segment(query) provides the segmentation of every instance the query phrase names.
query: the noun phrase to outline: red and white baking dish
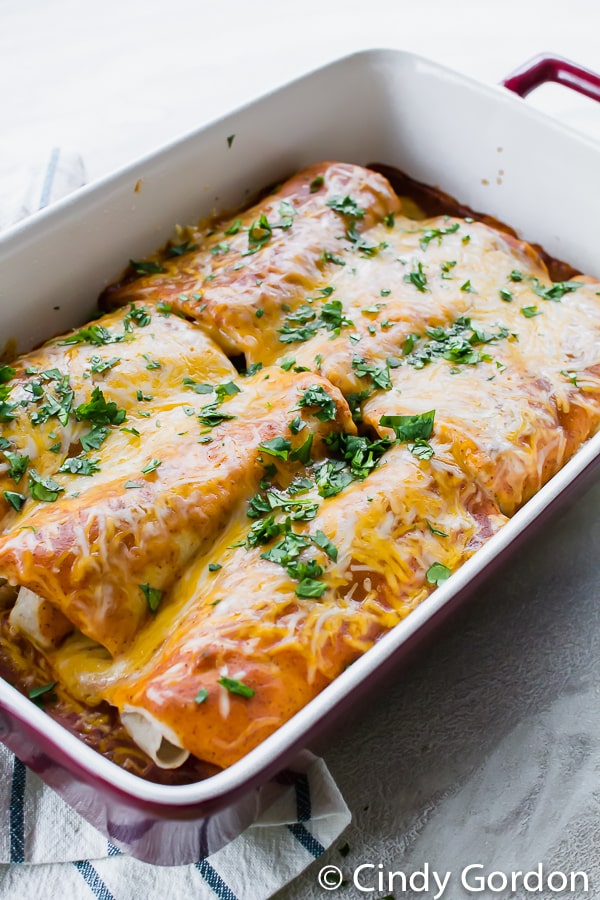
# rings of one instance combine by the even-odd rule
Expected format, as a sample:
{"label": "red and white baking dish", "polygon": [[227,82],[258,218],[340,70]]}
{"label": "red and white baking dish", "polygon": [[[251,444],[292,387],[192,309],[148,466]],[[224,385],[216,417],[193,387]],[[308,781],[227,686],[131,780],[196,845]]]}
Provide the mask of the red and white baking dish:
{"label": "red and white baking dish", "polygon": [[[16,337],[20,351],[88,319],[100,291],[120,274],[129,258],[142,258],[170,237],[174,224],[192,222],[217,210],[235,209],[259,189],[312,162],[328,159],[393,165],[427,184],[437,185],[466,204],[512,225],[522,236],[586,273],[600,277],[600,246],[598,242],[598,199],[600,195],[600,146],[527,106],[519,97],[547,80],[559,81],[600,100],[600,77],[560,59],[540,58],[513,75],[500,87],[480,84],[423,58],[399,51],[373,50],[345,57],[262,98],[81,191],[6,233],[0,240],[0,313],[4,338]],[[0,680],[0,739],[84,816],[124,850],[141,859],[162,864],[184,864],[224,845],[251,822],[273,779],[281,770],[300,767],[304,749],[384,679],[503,559],[533,525],[542,521],[594,471],[600,458],[600,434],[591,440],[511,521],[442,586],[290,721],[234,766],[202,782],[185,786],[156,785],[129,774],[78,741],[8,684]]]}

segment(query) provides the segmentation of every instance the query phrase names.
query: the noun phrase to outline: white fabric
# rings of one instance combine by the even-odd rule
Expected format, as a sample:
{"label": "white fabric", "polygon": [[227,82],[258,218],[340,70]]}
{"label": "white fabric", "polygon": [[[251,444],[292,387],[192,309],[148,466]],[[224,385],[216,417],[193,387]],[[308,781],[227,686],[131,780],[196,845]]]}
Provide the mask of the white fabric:
{"label": "white fabric", "polygon": [[43,208],[85,184],[86,176],[84,165],[80,155],[72,150],[54,147],[33,159],[23,159],[6,169],[0,169],[0,228],[5,228]]}
{"label": "white fabric", "polygon": [[[133,900],[139,897],[194,898],[198,900],[265,900],[305,869],[322,849],[330,846],[350,822],[350,814],[323,761],[316,759],[306,773],[310,795],[311,819],[296,826],[306,830],[309,845],[314,843],[317,849],[311,853],[287,825],[298,821],[296,790],[293,786],[284,788],[278,798],[246,831],[221,850],[211,855],[205,864],[164,867],[144,863],[122,854],[28,769],[23,790],[14,787],[14,756],[0,745],[0,783],[4,786],[0,796],[0,897],[15,900],[95,897],[99,900]],[[21,847],[24,862],[10,864],[10,860]],[[215,888],[209,886],[215,872],[219,882]]]}

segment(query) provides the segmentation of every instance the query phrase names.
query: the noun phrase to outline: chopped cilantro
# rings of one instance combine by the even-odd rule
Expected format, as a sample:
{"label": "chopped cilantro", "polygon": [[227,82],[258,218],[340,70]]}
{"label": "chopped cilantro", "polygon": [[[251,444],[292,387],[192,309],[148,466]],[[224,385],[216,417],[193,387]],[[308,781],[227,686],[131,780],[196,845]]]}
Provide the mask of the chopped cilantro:
{"label": "chopped cilantro", "polygon": [[206,687],[202,687],[198,692],[194,698],[194,702],[199,705],[203,703],[208,697],[209,693]]}
{"label": "chopped cilantro", "polygon": [[341,266],[345,266],[346,262],[340,257],[327,250],[322,250],[320,257],[321,262],[325,263],[330,262],[335,265]]}
{"label": "chopped cilantro", "polygon": [[221,403],[228,397],[234,396],[235,394],[240,393],[240,388],[233,382],[229,381],[218,385],[214,390],[219,403]]}
{"label": "chopped cilantro", "polygon": [[90,358],[91,366],[91,372],[101,374],[117,365],[121,361],[119,357],[113,357],[109,359],[104,359],[98,356],[93,356]]}
{"label": "chopped cilantro", "polygon": [[278,436],[259,444],[259,449],[275,457],[287,460],[292,446],[290,441],[280,436]]}
{"label": "chopped cilantro", "polygon": [[105,426],[100,426],[96,425],[87,433],[80,437],[80,442],[84,451],[88,452],[93,449],[98,450],[110,432],[109,428]]}
{"label": "chopped cilantro", "polygon": [[427,519],[426,523],[430,532],[434,535],[442,537],[448,537],[448,533],[442,531],[434,526]]}
{"label": "chopped cilantro", "polygon": [[139,586],[146,599],[149,611],[153,613],[156,612],[162,599],[163,591],[159,589],[151,587],[148,583],[144,584],[140,584]]}
{"label": "chopped cilantro", "polygon": [[437,239],[439,245],[442,243],[442,238],[449,234],[455,233],[460,228],[460,223],[456,222],[446,228],[428,228],[424,229],[420,243],[421,249],[426,250],[428,247],[430,242]]}
{"label": "chopped cilantro", "polygon": [[133,324],[139,327],[145,327],[149,325],[151,321],[151,316],[145,306],[137,307],[135,303],[131,303],[129,311],[125,315],[123,319],[124,328],[126,332],[131,332],[133,329]]}
{"label": "chopped cilantro", "polygon": [[279,330],[280,338],[280,342],[287,343],[302,342],[311,338],[317,333],[319,326],[315,312],[309,304],[304,304],[295,312],[286,317],[283,323],[283,327]]}
{"label": "chopped cilantro", "polygon": [[137,275],[148,275],[162,273],[167,270],[159,263],[151,260],[136,261],[130,258],[129,263]]}
{"label": "chopped cilantro", "polygon": [[217,680],[217,683],[226,689],[230,693],[249,699],[255,695],[254,689],[237,679],[230,678],[226,676],[223,676]]}
{"label": "chopped cilantro", "polygon": [[315,384],[305,390],[298,402],[298,408],[315,407],[320,410],[314,414],[316,418],[323,422],[335,420],[337,413],[337,409],[335,401],[327,391],[320,385]]}
{"label": "chopped cilantro", "polygon": [[51,693],[56,685],[57,681],[55,681],[39,686],[35,687],[29,690],[28,697],[35,702],[39,702],[39,706],[43,702],[56,700],[56,695]]}
{"label": "chopped cilantro", "polygon": [[198,249],[198,244],[192,243],[188,240],[178,244],[170,244],[166,251],[170,257],[178,257]]}
{"label": "chopped cilantro", "polygon": [[506,302],[511,302],[513,298],[512,292],[507,288],[501,288],[499,291],[499,295],[502,300]]}
{"label": "chopped cilantro", "polygon": [[495,333],[487,333],[473,325],[469,317],[459,317],[452,326],[446,329],[440,326],[426,328],[426,335],[428,339],[421,347],[415,350],[415,344],[419,339],[418,335],[409,335],[405,342],[403,352],[407,358],[406,362],[418,369],[422,368],[435,358],[440,357],[456,363],[474,365],[484,359],[480,352],[474,349],[476,345],[491,343],[508,337],[509,333],[505,328],[501,328]]}
{"label": "chopped cilantro", "polygon": [[232,236],[238,234],[242,226],[242,218],[236,218],[229,227],[225,230],[224,234],[228,236]]}
{"label": "chopped cilantro", "polygon": [[573,292],[581,287],[583,283],[576,281],[555,282],[551,286],[546,287],[540,283],[538,279],[534,277],[532,280],[533,289],[536,294],[543,299],[554,301],[560,301],[566,293]]}
{"label": "chopped cilantro", "polygon": [[8,365],[4,364],[5,365],[0,365],[0,384],[4,384],[12,379],[16,373],[16,369]]}
{"label": "chopped cilantro", "polygon": [[222,565],[217,563],[209,563],[208,568],[209,572],[214,572],[218,571],[222,569]]}
{"label": "chopped cilantro", "polygon": [[309,434],[304,443],[290,453],[290,459],[303,463],[304,465],[308,465],[311,458],[311,452],[314,436],[313,434]]}
{"label": "chopped cilantro", "polygon": [[525,318],[532,318],[542,314],[538,309],[537,305],[530,305],[532,306],[522,307],[521,312]]}
{"label": "chopped cilantro", "polygon": [[296,595],[301,598],[320,598],[327,588],[326,584],[313,578],[305,577],[300,582],[295,590]]}
{"label": "chopped cilantro", "polygon": [[320,190],[324,183],[324,177],[321,175],[317,175],[310,183],[309,190],[310,188],[310,193],[315,193]]}
{"label": "chopped cilantro", "polygon": [[29,456],[8,451],[4,451],[5,456],[9,464],[8,476],[16,483],[20,481],[24,474],[29,464]]}
{"label": "chopped cilantro", "polygon": [[146,362],[147,363],[146,368],[148,370],[153,370],[157,369],[162,368],[162,364],[158,361],[151,358],[148,353],[143,353],[142,355]]}
{"label": "chopped cilantro", "polygon": [[403,279],[405,283],[411,284],[420,292],[426,292],[427,288],[427,278],[424,272],[423,264],[418,261],[416,269],[404,275]]}
{"label": "chopped cilantro", "polygon": [[355,250],[367,257],[371,257],[377,254],[383,245],[381,244],[370,244],[365,237],[357,230],[354,220],[351,226],[346,231],[345,235],[346,239],[352,243]]}
{"label": "chopped cilantro", "polygon": [[426,573],[426,578],[428,583],[438,585],[447,579],[451,574],[451,570],[446,566],[438,562],[434,562],[429,568]]}
{"label": "chopped cilantro", "polygon": [[206,383],[199,383],[195,381],[190,377],[183,377],[183,385],[190,388],[195,392],[199,394],[208,394],[214,392],[214,386]]}
{"label": "chopped cilantro", "polygon": [[408,448],[411,453],[419,459],[428,460],[434,455],[434,448],[425,440],[420,438],[413,443],[409,443]]}
{"label": "chopped cilantro", "polygon": [[306,427],[306,423],[305,423],[300,416],[296,416],[288,425],[290,432],[295,435],[297,434]]}
{"label": "chopped cilantro", "polygon": [[312,538],[313,542],[324,551],[331,560],[336,561],[338,557],[338,551],[336,547],[322,531],[318,530]]}
{"label": "chopped cilantro", "polygon": [[58,471],[63,473],[67,473],[79,475],[88,476],[100,471],[99,459],[90,459],[82,455],[65,459]]}
{"label": "chopped cilantro", "polygon": [[162,463],[163,462],[159,459],[154,458],[146,464],[141,470],[141,474],[149,474],[157,470]]}
{"label": "chopped cilantro", "polygon": [[509,279],[513,282],[521,282],[524,277],[522,272],[518,270],[513,269],[509,275]]}
{"label": "chopped cilantro", "polygon": [[389,427],[394,430],[397,440],[404,442],[421,440],[427,441],[432,434],[435,414],[435,409],[425,413],[412,415],[383,415],[380,419],[379,424],[384,427]]}
{"label": "chopped cilantro", "polygon": [[342,195],[333,195],[326,200],[326,205],[336,211],[344,215],[350,216],[355,219],[360,219],[364,217],[365,211],[354,199],[347,195],[343,197]]}
{"label": "chopped cilantro", "polygon": [[86,403],[80,404],[75,410],[76,418],[80,421],[84,420],[89,421],[96,425],[119,425],[126,419],[126,411],[123,409],[119,409],[114,401],[106,401],[103,393],[100,388],[96,386],[93,391],[90,400]]}
{"label": "chopped cilantro", "polygon": [[218,408],[219,404],[216,402],[202,407],[198,415],[200,423],[211,428],[227,420],[232,420],[238,417],[220,411]]}
{"label": "chopped cilantro", "polygon": [[0,401],[0,422],[5,423],[9,422],[17,418],[17,414],[15,411],[18,405],[17,403],[11,403],[4,401]]}
{"label": "chopped cilantro", "polygon": [[3,494],[5,499],[16,511],[20,511],[27,497],[19,493],[11,491],[4,491]]}
{"label": "chopped cilantro", "polygon": [[58,499],[59,493],[64,491],[64,488],[58,484],[55,480],[50,477],[45,478],[41,476],[34,470],[30,469],[28,473],[30,484],[30,494],[33,500],[44,502],[54,502]]}
{"label": "chopped cilantro", "polygon": [[211,255],[216,256],[223,255],[229,252],[231,248],[230,244],[226,242],[219,242],[210,248]]}
{"label": "chopped cilantro", "polygon": [[97,346],[121,342],[125,339],[123,335],[115,335],[103,326],[93,323],[82,328],[65,338],[61,343],[67,345],[82,343],[86,343]]}
{"label": "chopped cilantro", "polygon": [[264,213],[262,213],[258,220],[253,221],[248,231],[248,249],[242,255],[250,255],[255,253],[267,244],[271,240],[273,229]]}
{"label": "chopped cilantro", "polygon": [[370,377],[374,386],[378,387],[384,390],[389,390],[393,387],[390,378],[388,366],[378,366],[373,363],[369,363],[362,357],[358,356],[354,356],[352,362],[352,367],[359,377]]}

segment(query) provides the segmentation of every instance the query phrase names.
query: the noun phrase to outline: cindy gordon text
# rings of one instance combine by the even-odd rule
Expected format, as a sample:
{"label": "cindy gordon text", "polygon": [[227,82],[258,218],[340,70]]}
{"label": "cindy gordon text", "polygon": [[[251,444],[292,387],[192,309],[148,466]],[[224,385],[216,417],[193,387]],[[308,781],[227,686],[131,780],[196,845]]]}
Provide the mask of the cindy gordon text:
{"label": "cindy gordon text", "polygon": [[[484,865],[477,863],[467,865],[459,872],[446,871],[441,873],[426,863],[421,868],[412,872],[386,870],[381,863],[361,863],[352,871],[351,882],[357,890],[368,895],[385,891],[392,892],[398,900],[404,892],[421,893],[432,900],[454,897],[457,885],[461,886],[463,896],[480,894],[485,892],[489,895],[519,890],[546,898],[566,892],[590,893],[589,877],[586,872],[550,870],[541,863],[528,870],[507,872],[486,869]],[[318,882],[325,891],[334,891],[348,884],[349,878],[338,866],[326,865],[319,871]]]}

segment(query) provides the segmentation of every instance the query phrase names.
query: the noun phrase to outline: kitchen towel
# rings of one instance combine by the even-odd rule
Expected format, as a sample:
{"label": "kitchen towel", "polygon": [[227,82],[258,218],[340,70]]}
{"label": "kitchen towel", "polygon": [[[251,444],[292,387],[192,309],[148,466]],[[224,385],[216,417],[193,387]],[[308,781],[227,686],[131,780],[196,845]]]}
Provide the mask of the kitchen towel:
{"label": "kitchen towel", "polygon": [[322,759],[316,759],[292,786],[282,787],[280,796],[249,828],[224,848],[193,864],[170,867],[157,866],[139,861],[124,854],[78,814],[5,748],[0,746],[0,896],[4,900],[142,900],[157,900],[166,896],[171,900],[266,900],[300,873],[332,844],[349,823],[351,815]]}

